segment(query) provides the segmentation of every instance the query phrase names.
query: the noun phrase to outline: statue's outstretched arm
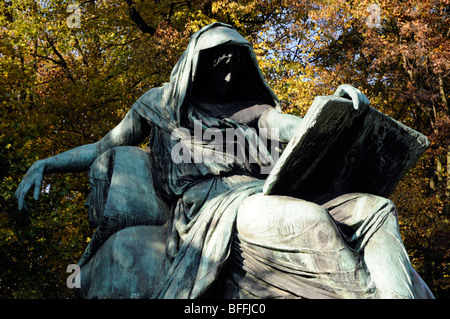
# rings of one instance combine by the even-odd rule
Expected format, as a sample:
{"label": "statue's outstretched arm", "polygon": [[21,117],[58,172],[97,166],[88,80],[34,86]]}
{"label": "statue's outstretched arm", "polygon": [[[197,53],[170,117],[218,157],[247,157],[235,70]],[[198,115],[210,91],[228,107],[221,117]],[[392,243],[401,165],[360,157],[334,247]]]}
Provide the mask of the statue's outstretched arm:
{"label": "statue's outstretched arm", "polygon": [[30,189],[34,188],[34,199],[38,199],[44,174],[59,172],[72,172],[88,170],[90,166],[99,155],[112,148],[125,145],[136,145],[143,141],[148,135],[150,128],[147,122],[143,120],[136,112],[130,111],[119,124],[98,142],[81,146],[67,151],[49,158],[37,161],[30,167],[15,193],[18,203],[18,210],[27,209],[25,197]]}

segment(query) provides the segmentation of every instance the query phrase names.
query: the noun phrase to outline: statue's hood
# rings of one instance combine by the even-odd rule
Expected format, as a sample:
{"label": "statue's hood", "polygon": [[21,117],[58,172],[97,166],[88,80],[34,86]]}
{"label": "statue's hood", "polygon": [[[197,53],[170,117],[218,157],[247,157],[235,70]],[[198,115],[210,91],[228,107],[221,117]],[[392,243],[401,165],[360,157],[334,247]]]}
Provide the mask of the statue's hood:
{"label": "statue's hood", "polygon": [[186,49],[172,71],[170,78],[170,90],[164,94],[170,94],[171,104],[179,126],[183,126],[181,122],[185,115],[187,110],[189,97],[192,91],[194,81],[200,61],[201,52],[208,49],[223,45],[235,45],[244,47],[248,50],[250,65],[246,66],[248,72],[244,72],[246,79],[241,82],[246,84],[239,89],[246,91],[247,98],[263,103],[271,105],[281,111],[280,104],[278,99],[266,82],[260,69],[254,52],[250,43],[243,37],[232,27],[226,24],[220,23],[214,23],[205,27],[192,35],[189,43]]}

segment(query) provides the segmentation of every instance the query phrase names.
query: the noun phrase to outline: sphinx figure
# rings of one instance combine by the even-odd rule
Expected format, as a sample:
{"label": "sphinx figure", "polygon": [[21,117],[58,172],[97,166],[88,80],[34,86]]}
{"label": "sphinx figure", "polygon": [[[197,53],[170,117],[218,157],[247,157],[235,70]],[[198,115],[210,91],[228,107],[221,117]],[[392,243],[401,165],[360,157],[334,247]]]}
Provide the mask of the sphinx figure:
{"label": "sphinx figure", "polygon": [[[278,161],[283,144],[290,142],[302,122],[300,117],[281,113],[280,101],[265,81],[250,43],[231,27],[221,23],[214,23],[193,34],[185,51],[172,71],[169,82],[160,87],[150,89],[134,103],[122,121],[98,142],[82,146],[33,163],[16,192],[20,209],[26,208],[25,196],[32,187],[37,200],[44,173],[88,171],[91,192],[86,202],[89,212],[89,220],[96,230],[79,263],[81,270],[81,287],[78,293],[83,298],[412,298],[433,298],[432,293],[411,265],[400,235],[395,205],[385,197],[359,190],[347,193],[326,192],[307,192],[295,195],[264,193],[264,184],[268,174]],[[369,108],[370,101],[359,90],[349,85],[341,85],[330,99],[349,102],[355,110]],[[149,150],[136,147],[148,137]]]}

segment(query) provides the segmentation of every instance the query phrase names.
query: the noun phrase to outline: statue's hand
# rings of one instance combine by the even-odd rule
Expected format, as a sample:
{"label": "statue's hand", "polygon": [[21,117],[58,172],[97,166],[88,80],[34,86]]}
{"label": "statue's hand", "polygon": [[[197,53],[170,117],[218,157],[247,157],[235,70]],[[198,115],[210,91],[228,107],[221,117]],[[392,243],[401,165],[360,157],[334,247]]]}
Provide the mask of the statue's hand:
{"label": "statue's hand", "polygon": [[34,199],[37,200],[39,196],[41,185],[42,184],[45,165],[43,161],[34,162],[27,172],[25,176],[19,185],[15,193],[15,197],[17,198],[18,202],[18,210],[24,210],[22,209],[28,210],[28,208],[25,201],[25,197],[29,190],[34,186]]}
{"label": "statue's hand", "polygon": [[342,97],[351,99],[353,101],[354,109],[357,110],[362,110],[369,106],[370,106],[370,102],[368,98],[358,89],[353,87],[353,86],[346,84],[344,84],[339,86],[334,94],[334,95]]}

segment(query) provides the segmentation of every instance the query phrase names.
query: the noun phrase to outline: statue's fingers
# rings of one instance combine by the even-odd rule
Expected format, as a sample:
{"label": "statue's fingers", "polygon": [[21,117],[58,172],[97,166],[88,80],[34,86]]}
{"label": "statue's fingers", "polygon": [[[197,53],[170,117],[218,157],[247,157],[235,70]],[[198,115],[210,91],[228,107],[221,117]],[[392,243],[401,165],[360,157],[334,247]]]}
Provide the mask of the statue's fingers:
{"label": "statue's fingers", "polygon": [[353,89],[356,91],[357,98],[358,96],[358,101],[363,104],[367,104],[366,105],[370,104],[370,101],[369,100],[362,91],[356,88]]}
{"label": "statue's fingers", "polygon": [[360,90],[356,89],[355,90],[353,93],[352,98],[354,104],[354,108],[357,109],[363,108],[370,105],[370,101],[368,99]]}
{"label": "statue's fingers", "polygon": [[34,192],[33,197],[36,201],[39,197],[40,189],[41,189],[42,179],[39,179],[35,182],[34,187]]}
{"label": "statue's fingers", "polygon": [[23,210],[24,204],[23,205],[23,200],[19,198],[18,199],[18,210],[21,210],[19,211]]}
{"label": "statue's fingers", "polygon": [[27,205],[25,200],[23,200],[22,205],[22,209],[20,210],[28,211],[28,205]]}
{"label": "statue's fingers", "polygon": [[20,183],[16,191],[15,190],[14,196],[16,197],[18,204],[18,209],[21,210],[23,209],[23,183],[24,182]]}
{"label": "statue's fingers", "polygon": [[361,92],[360,91],[358,95],[360,108],[366,107],[370,106],[370,102],[368,98]]}
{"label": "statue's fingers", "polygon": [[351,91],[347,93],[350,95],[350,96],[352,100],[353,104],[355,110],[358,110],[360,105],[360,101],[358,93],[355,88],[355,90],[349,90]]}
{"label": "statue's fingers", "polygon": [[21,192],[18,193],[16,197],[18,200],[18,208],[20,211],[25,210],[28,208],[25,201],[25,193],[21,191]]}

